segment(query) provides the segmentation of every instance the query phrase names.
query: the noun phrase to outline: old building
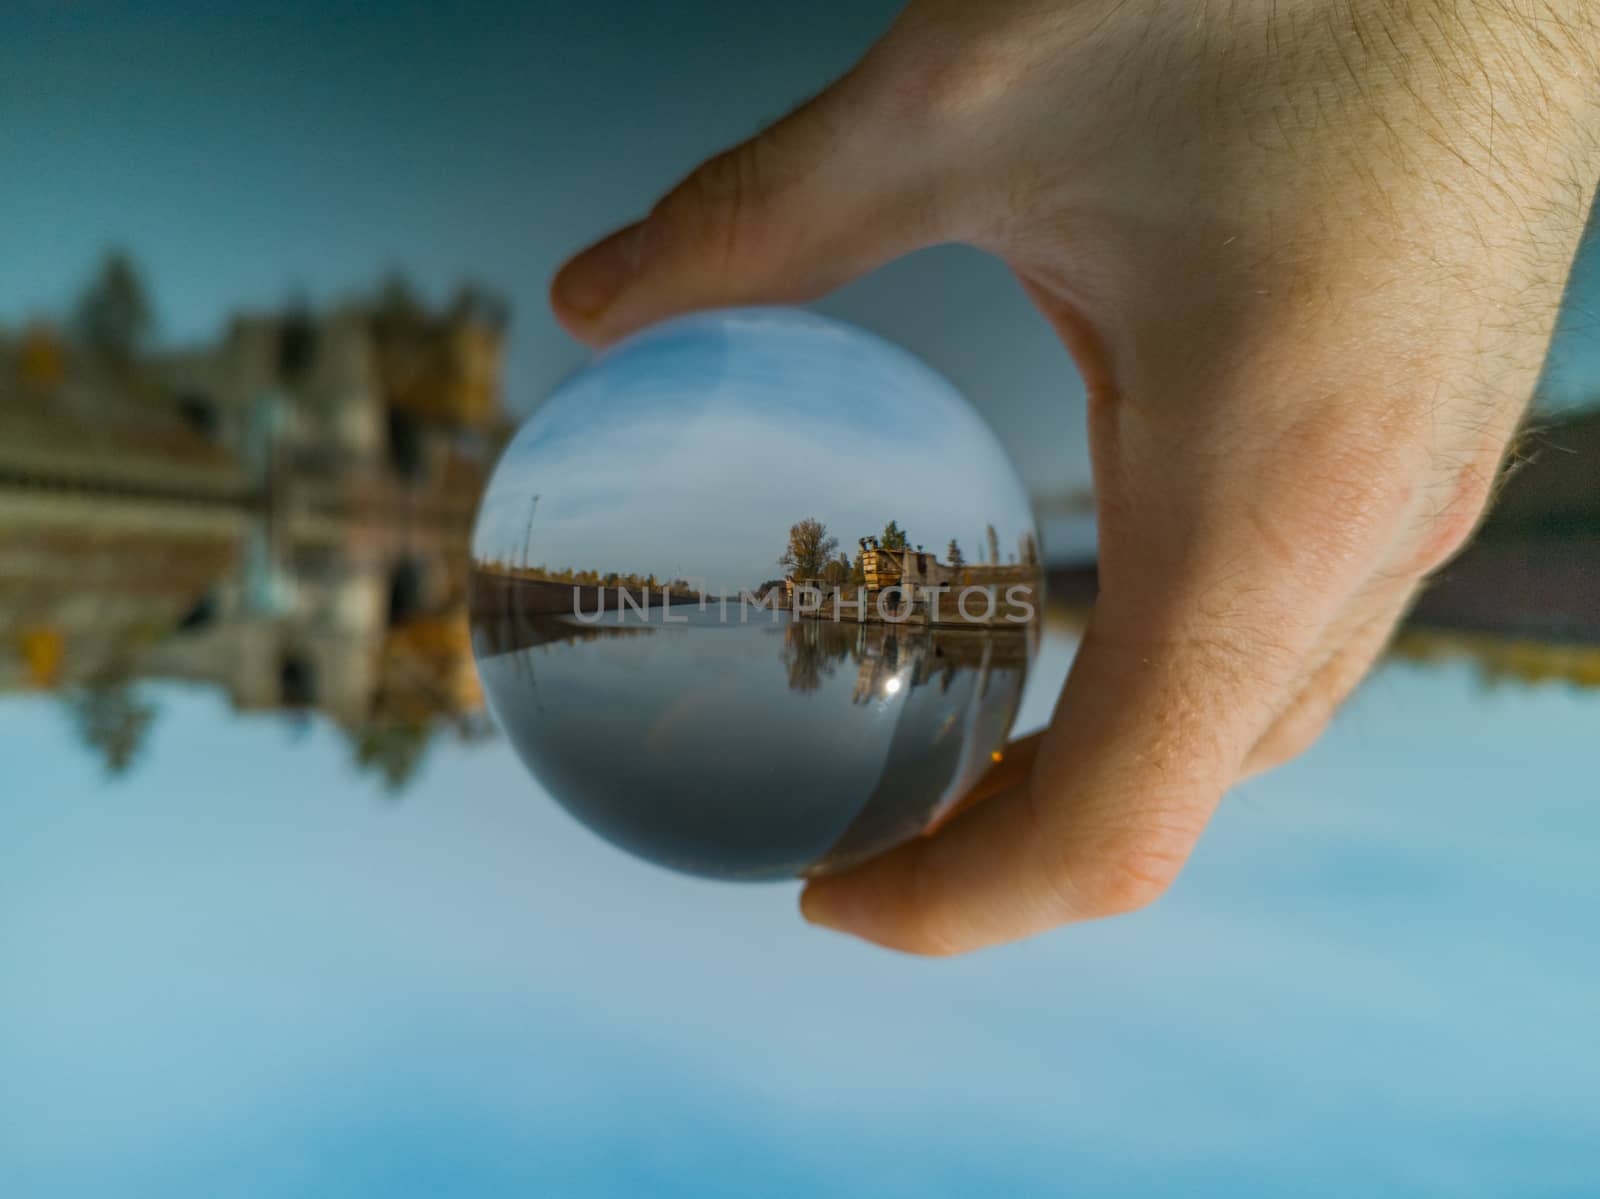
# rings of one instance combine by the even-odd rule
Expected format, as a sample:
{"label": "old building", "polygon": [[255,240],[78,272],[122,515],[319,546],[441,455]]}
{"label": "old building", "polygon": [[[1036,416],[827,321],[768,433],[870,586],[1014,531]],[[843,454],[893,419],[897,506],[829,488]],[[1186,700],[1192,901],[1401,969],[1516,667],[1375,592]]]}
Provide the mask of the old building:
{"label": "old building", "polygon": [[947,626],[1003,627],[1028,624],[1039,592],[1039,571],[1031,537],[1024,537],[1019,545],[1018,560],[1006,565],[944,563],[921,546],[887,549],[874,537],[858,539],[861,583],[835,586],[819,580],[785,578],[785,601],[792,610],[822,618],[870,622],[881,620]]}
{"label": "old building", "polygon": [[475,505],[507,428],[497,385],[502,318],[478,305],[459,305],[438,314],[411,307],[402,321],[356,305],[317,315],[303,309],[236,317],[215,344],[109,360],[72,338],[40,328],[0,337],[0,689],[58,689],[73,694],[155,679],[214,685],[241,711],[321,711],[361,741],[384,743],[384,730],[475,720],[481,707],[465,632],[465,570]]}

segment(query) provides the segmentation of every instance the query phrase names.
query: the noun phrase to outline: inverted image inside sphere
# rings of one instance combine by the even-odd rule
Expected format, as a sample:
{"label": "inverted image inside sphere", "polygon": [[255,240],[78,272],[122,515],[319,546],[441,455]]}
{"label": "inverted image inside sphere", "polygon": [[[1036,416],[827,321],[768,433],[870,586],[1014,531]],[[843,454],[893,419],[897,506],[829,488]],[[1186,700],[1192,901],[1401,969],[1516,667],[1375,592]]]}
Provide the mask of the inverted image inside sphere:
{"label": "inverted image inside sphere", "polygon": [[752,309],[682,317],[628,338],[562,385],[515,436],[494,473],[474,533],[471,608],[474,650],[492,712],[541,786],[592,830],[639,857],[697,874],[738,879],[787,878],[846,867],[921,832],[982,773],[1007,736],[1026,673],[1043,600],[1035,530],[1022,484],[991,431],[949,383],[910,355],[861,330],[796,310]]}

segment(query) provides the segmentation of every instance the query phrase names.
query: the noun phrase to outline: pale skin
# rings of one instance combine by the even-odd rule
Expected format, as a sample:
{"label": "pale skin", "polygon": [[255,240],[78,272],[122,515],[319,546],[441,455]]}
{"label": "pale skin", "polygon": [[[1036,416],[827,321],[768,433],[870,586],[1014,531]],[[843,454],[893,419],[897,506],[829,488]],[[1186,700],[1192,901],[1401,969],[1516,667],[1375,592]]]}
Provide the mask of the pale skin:
{"label": "pale skin", "polygon": [[638,222],[576,256],[553,282],[554,311],[574,336],[598,346],[675,312],[728,305],[809,301],[920,246],[966,242],[1006,261],[1084,375],[1100,532],[1101,593],[1050,728],[953,821],[847,874],[810,883],[801,900],[808,920],[905,952],[948,956],[1147,906],[1170,887],[1229,788],[1307,748],[1377,658],[1421,585],[1469,539],[1532,392],[1600,169],[1600,0],[916,0],[851,73],[779,124],[700,167]]}

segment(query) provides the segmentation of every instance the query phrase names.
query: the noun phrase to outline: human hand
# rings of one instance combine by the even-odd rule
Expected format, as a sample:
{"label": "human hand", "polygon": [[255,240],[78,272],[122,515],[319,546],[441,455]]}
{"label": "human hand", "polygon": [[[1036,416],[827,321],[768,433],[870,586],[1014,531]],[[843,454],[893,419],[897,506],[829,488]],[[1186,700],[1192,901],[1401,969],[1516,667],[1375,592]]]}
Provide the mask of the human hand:
{"label": "human hand", "polygon": [[804,892],[807,918],[903,951],[956,953],[1143,906],[1169,887],[1228,787],[1306,748],[1378,655],[1422,581],[1470,536],[1536,379],[1600,166],[1600,4],[1593,0],[1247,0],[1224,6],[1117,0],[918,0],[847,77],[778,125],[699,168],[642,221],[581,254],[555,278],[552,302],[569,331],[596,345],[683,309],[811,299],[908,251],[939,242],[969,242],[1006,260],[1085,376],[1100,531],[1100,598],[1032,770],[928,836]]}

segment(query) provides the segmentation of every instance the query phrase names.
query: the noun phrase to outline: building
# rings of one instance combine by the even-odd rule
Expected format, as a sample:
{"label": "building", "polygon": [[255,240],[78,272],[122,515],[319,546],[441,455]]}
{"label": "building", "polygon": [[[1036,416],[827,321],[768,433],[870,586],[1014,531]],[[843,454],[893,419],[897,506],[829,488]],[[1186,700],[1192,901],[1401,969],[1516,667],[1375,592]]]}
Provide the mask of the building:
{"label": "building", "polygon": [[[920,546],[886,549],[874,536],[858,539],[861,584],[833,585],[820,580],[789,577],[784,580],[786,606],[804,615],[864,622],[887,621],[955,627],[1002,628],[1029,624],[1040,598],[1040,572],[1031,535],[1020,540],[1017,560],[1009,564],[946,564]],[[802,601],[815,596],[817,607],[807,612],[808,602],[797,603],[797,594]]]}
{"label": "building", "polygon": [[482,305],[462,303],[441,313],[348,306],[320,315],[301,308],[235,317],[215,344],[112,360],[43,327],[0,337],[0,691],[26,689],[79,694],[161,679],[220,688],[237,711],[321,712],[377,754],[375,765],[389,773],[391,732],[403,729],[413,743],[433,726],[477,727],[482,709],[466,633],[466,568],[476,504],[507,430],[498,385],[503,318]]}

